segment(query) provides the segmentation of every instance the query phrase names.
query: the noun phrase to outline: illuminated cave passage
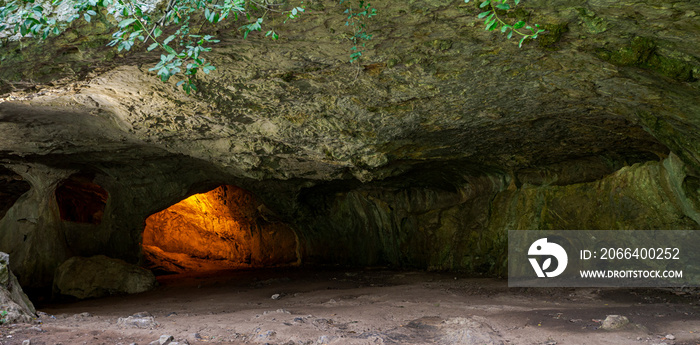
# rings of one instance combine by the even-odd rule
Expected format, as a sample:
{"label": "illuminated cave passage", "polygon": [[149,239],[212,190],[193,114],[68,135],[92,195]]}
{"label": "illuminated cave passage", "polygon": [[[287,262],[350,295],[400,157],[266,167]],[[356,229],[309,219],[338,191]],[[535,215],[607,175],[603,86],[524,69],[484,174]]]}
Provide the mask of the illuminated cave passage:
{"label": "illuminated cave passage", "polygon": [[267,220],[260,210],[263,209],[250,192],[234,186],[224,185],[205,193],[193,195],[170,207],[147,218],[143,235],[143,251],[147,266],[158,274],[238,268],[286,266],[297,263],[297,239],[293,230],[285,224],[281,222]]}
{"label": "illuminated cave passage", "polygon": [[61,220],[79,223],[95,224],[96,225],[101,223],[107,201],[109,197],[109,193],[99,185],[93,182],[94,175],[84,174],[75,174],[64,181],[56,188],[55,195],[59,209]]}

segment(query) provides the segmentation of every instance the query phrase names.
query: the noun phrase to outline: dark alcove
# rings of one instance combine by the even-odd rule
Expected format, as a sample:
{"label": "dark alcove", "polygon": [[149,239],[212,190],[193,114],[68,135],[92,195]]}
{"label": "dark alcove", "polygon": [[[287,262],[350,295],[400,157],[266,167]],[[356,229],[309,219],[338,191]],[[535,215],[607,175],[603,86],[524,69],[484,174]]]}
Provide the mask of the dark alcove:
{"label": "dark alcove", "polygon": [[29,191],[31,187],[29,183],[23,180],[21,176],[8,169],[0,166],[0,220],[4,217],[6,213],[14,204],[20,196]]}
{"label": "dark alcove", "polygon": [[109,197],[109,193],[99,185],[93,182],[95,175],[85,174],[74,174],[58,186],[55,193],[56,199],[59,209],[61,219],[65,221],[90,224],[96,225],[101,223],[107,201]]}

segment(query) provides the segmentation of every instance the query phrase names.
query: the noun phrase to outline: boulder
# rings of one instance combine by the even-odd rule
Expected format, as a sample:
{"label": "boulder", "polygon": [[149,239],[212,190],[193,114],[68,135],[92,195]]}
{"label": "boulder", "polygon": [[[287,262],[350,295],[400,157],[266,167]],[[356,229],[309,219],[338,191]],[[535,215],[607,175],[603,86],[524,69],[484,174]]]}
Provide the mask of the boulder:
{"label": "boulder", "polygon": [[0,251],[0,324],[5,323],[19,323],[23,322],[27,323],[32,321],[36,316],[36,311],[32,303],[23,291],[14,274],[10,271],[9,264],[9,255]]}
{"label": "boulder", "polygon": [[72,296],[82,299],[101,297],[118,294],[130,294],[143,292],[153,289],[157,284],[155,277],[152,272],[135,265],[129,264],[121,260],[101,255],[88,258],[82,257],[74,257],[67,260],[57,268],[54,280],[54,290],[57,294]]}

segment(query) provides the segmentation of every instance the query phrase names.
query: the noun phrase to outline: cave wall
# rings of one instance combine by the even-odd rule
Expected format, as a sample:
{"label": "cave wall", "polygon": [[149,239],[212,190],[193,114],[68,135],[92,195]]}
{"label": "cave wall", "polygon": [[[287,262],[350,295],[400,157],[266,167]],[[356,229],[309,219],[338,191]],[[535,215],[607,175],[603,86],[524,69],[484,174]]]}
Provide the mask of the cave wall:
{"label": "cave wall", "polygon": [[499,174],[460,176],[456,173],[448,174],[449,179],[435,180],[434,174],[419,175],[424,185],[408,183],[401,187],[380,183],[367,185],[348,191],[335,191],[327,189],[311,189],[301,207],[313,210],[299,226],[305,249],[305,263],[348,263],[367,266],[378,265],[464,271],[504,276],[507,271],[507,230],[548,229],[554,230],[675,229],[700,230],[700,193],[696,176],[687,174],[688,168],[674,154],[663,160],[632,164],[610,171],[599,164],[580,165],[580,161],[568,163],[579,168],[562,171],[551,167],[537,171],[530,170],[520,176],[531,182],[517,185],[515,175]]}
{"label": "cave wall", "polygon": [[565,185],[538,185],[526,184],[517,189],[513,186],[498,194],[492,202],[492,211],[489,227],[493,229],[509,229],[516,230],[539,229],[563,230],[590,229],[596,230],[615,229],[642,230],[651,229],[691,229],[696,230],[700,229],[700,220],[697,207],[700,194],[696,186],[690,186],[697,177],[686,175],[685,167],[676,156],[672,156],[662,161],[639,163],[625,167],[597,181]]}

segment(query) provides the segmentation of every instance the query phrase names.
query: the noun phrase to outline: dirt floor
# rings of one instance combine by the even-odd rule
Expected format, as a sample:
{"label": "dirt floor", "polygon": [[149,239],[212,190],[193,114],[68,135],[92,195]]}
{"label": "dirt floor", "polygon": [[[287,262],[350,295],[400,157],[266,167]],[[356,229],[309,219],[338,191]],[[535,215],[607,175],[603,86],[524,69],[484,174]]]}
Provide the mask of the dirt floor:
{"label": "dirt floor", "polygon": [[[157,344],[161,335],[172,335],[176,344],[453,344],[700,344],[700,297],[697,292],[674,289],[638,289],[508,288],[506,280],[465,277],[453,274],[376,269],[354,270],[293,270],[221,272],[205,275],[161,276],[157,290],[137,295],[122,296],[68,303],[37,305],[41,316],[35,325],[5,325],[0,328],[0,344],[64,344]],[[607,331],[600,328],[607,315],[624,315],[631,323],[619,330]]]}

